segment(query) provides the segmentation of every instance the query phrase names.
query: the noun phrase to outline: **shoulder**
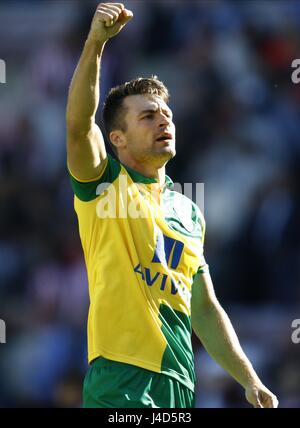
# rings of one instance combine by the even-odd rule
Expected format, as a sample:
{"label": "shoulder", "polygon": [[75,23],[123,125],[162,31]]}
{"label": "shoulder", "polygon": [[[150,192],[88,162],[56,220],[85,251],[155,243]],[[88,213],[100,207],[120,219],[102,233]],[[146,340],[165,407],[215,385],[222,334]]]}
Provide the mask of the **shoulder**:
{"label": "shoulder", "polygon": [[173,200],[174,203],[176,207],[180,208],[180,206],[182,210],[186,210],[191,213],[193,217],[198,219],[201,223],[205,224],[205,219],[203,214],[199,206],[191,199],[191,195],[186,195],[182,192],[175,189],[175,185],[174,188],[168,190],[168,198],[172,200]]}
{"label": "shoulder", "polygon": [[116,180],[119,175],[121,170],[121,166],[120,162],[108,154],[104,162],[106,162],[105,168],[100,176],[92,180],[85,180],[83,181],[78,179],[73,175],[71,173],[69,169],[68,170],[70,178],[72,188],[74,193],[77,198],[84,202],[89,202],[95,199],[99,196],[99,185],[108,183],[111,184]]}
{"label": "shoulder", "polygon": [[204,216],[199,206],[188,196],[179,191],[172,189],[168,189],[166,198],[169,206],[169,209],[172,208],[176,215],[180,219],[183,224],[189,228],[192,227],[192,224],[197,225],[196,229],[201,230],[201,236],[204,237],[205,229],[206,225]]}

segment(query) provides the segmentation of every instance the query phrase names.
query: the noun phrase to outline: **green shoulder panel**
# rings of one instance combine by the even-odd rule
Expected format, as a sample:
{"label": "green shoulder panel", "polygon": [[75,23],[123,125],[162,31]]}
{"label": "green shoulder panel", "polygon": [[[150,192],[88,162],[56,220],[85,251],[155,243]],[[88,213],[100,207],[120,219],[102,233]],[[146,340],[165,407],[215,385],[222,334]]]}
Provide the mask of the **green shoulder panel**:
{"label": "green shoulder panel", "polygon": [[171,190],[167,190],[163,193],[165,209],[165,219],[169,227],[177,232],[189,237],[201,240],[202,244],[204,243],[205,225],[204,218],[199,208],[192,200],[178,192]]}
{"label": "green shoulder panel", "polygon": [[97,192],[97,188],[99,184],[108,183],[112,183],[116,180],[119,175],[121,168],[120,163],[108,154],[107,157],[107,164],[102,176],[94,181],[84,182],[79,181],[73,177],[69,170],[71,186],[75,195],[83,202],[87,202],[91,201],[95,199],[99,196],[99,192]]}

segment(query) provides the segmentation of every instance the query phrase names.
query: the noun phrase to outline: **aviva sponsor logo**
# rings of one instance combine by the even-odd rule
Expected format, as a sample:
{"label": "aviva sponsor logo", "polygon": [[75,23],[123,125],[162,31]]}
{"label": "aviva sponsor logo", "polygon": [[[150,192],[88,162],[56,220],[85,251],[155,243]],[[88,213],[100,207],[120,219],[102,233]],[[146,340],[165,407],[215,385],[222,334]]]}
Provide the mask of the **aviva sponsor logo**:
{"label": "aviva sponsor logo", "polygon": [[180,284],[180,282],[175,282],[173,278],[172,278],[166,274],[152,270],[146,267],[141,266],[141,264],[138,264],[134,269],[135,272],[141,275],[143,281],[145,281],[148,286],[152,286],[156,283],[157,284],[159,284],[161,291],[165,291],[167,289],[169,290],[172,295],[173,295],[177,294]]}
{"label": "aviva sponsor logo", "polygon": [[[138,264],[134,269],[135,272],[140,275],[142,279],[149,287],[155,285],[159,286],[161,291],[166,291],[173,295],[179,294],[189,300],[190,298],[190,293],[181,281],[175,281],[170,274],[168,275]],[[184,249],[184,244],[180,241],[176,240],[164,235],[159,231],[153,258],[152,257],[151,263],[158,263],[175,270],[178,266]]]}
{"label": "aviva sponsor logo", "polygon": [[160,232],[158,234],[155,251],[153,256],[152,263],[159,263],[172,269],[176,269],[177,268],[185,245],[181,242],[164,235]]}

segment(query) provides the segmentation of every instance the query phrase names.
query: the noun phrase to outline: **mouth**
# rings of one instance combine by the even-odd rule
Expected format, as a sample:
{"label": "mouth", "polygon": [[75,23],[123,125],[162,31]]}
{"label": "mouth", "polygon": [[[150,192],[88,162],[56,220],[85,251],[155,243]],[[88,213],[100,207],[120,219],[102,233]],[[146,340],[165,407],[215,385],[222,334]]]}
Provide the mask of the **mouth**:
{"label": "mouth", "polygon": [[159,142],[167,141],[165,142],[173,140],[173,136],[170,134],[166,134],[168,133],[164,134],[157,138],[156,141],[161,141]]}

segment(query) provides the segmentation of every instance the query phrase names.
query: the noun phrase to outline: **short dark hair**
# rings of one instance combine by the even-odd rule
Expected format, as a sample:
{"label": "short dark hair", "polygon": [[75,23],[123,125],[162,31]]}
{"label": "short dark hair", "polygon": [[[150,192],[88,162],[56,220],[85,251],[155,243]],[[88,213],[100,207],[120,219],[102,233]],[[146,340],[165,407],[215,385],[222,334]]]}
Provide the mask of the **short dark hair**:
{"label": "short dark hair", "polygon": [[[167,104],[170,98],[168,90],[164,84],[164,83],[158,80],[157,76],[152,76],[149,78],[137,78],[111,89],[104,104],[103,111],[103,122],[106,135],[110,144],[111,142],[109,136],[114,129],[120,129],[125,132],[127,127],[125,120],[126,109],[123,105],[123,101],[127,96],[134,95],[148,94],[160,96]],[[111,144],[114,152],[116,153],[115,147]]]}

